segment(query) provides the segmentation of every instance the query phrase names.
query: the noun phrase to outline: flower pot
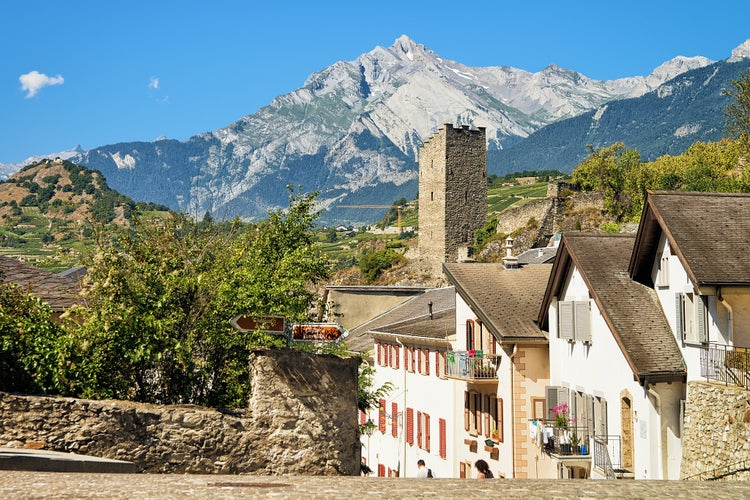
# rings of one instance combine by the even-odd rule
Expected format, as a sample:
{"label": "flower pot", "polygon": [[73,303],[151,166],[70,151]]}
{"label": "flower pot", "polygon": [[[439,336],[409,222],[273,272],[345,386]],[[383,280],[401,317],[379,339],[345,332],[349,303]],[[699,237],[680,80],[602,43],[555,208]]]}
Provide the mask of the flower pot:
{"label": "flower pot", "polygon": [[563,454],[567,455],[571,453],[571,445],[569,444],[560,444],[560,450],[561,454]]}

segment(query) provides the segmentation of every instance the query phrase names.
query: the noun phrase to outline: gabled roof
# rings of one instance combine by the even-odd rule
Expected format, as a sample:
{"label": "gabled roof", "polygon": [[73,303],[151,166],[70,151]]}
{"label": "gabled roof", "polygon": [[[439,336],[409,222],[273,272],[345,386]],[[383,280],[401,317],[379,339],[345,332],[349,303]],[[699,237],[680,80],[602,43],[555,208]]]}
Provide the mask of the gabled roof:
{"label": "gabled roof", "polygon": [[682,355],[654,290],[629,278],[627,268],[635,240],[634,235],[614,234],[564,233],[544,298],[538,320],[546,329],[548,322],[548,309],[553,298],[561,294],[568,280],[573,266],[578,269],[589,291],[633,372],[635,378],[642,382],[646,379],[656,381],[680,380],[686,376]]}
{"label": "gabled roof", "polygon": [[549,264],[531,264],[517,269],[505,269],[502,264],[460,263],[444,263],[443,268],[447,278],[455,286],[456,290],[500,343],[511,342],[546,342],[546,335],[538,326],[535,321],[542,299],[551,268]]}
{"label": "gabled roof", "polygon": [[[455,289],[451,287],[428,289],[422,294],[411,298],[380,315],[351,329],[347,341],[349,349],[355,352],[364,352],[373,348],[373,333],[391,333],[401,335],[421,336],[425,338],[438,339],[444,339],[447,334],[455,333]],[[433,316],[430,320],[430,303],[432,303],[432,310]]]}
{"label": "gabled roof", "polygon": [[79,294],[81,288],[74,280],[59,275],[21,262],[17,259],[5,256],[0,256],[0,282],[18,285],[23,292],[32,294],[50,305],[53,311],[61,311],[83,302]]}
{"label": "gabled roof", "polygon": [[518,255],[518,259],[519,265],[523,266],[529,264],[547,264],[553,262],[556,254],[557,249],[556,245],[551,247],[543,247],[530,249]]}
{"label": "gabled roof", "polygon": [[643,210],[634,248],[628,269],[630,276],[641,284],[652,285],[651,274],[661,234],[665,235],[673,252],[677,255],[691,280],[695,286],[728,285],[750,286],[750,194],[728,193],[673,192],[649,192]]}

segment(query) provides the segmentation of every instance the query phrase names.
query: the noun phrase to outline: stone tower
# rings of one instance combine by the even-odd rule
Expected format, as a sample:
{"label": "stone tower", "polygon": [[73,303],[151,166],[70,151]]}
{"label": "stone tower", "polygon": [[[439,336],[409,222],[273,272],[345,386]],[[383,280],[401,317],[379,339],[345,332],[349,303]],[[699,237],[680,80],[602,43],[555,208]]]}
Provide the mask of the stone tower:
{"label": "stone tower", "polygon": [[420,257],[431,265],[434,272],[442,274],[442,263],[455,261],[468,257],[468,250],[473,245],[473,232],[484,226],[487,215],[486,138],[484,126],[472,131],[467,125],[457,128],[445,123],[419,150],[419,247]]}

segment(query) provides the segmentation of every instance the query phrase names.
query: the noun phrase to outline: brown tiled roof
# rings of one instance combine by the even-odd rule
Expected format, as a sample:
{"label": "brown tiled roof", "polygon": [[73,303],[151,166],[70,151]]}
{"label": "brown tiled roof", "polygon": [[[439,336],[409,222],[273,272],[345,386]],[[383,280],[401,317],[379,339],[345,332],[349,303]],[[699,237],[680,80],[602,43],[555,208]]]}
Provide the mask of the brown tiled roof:
{"label": "brown tiled roof", "polygon": [[81,297],[79,296],[80,286],[73,280],[56,274],[21,262],[17,259],[5,256],[0,256],[0,281],[18,285],[24,292],[32,294],[49,304],[54,311],[64,310],[74,305],[82,303]]}
{"label": "brown tiled roof", "polygon": [[[455,334],[455,287],[444,287],[446,288],[430,289],[419,295],[409,299],[386,312],[350,330],[347,342],[349,349],[355,352],[364,352],[373,348],[373,342],[372,331],[418,336],[422,335],[432,338],[439,338],[445,322],[450,322],[453,326],[448,330]],[[433,320],[429,319],[429,302],[432,302]],[[430,322],[426,325],[418,326],[421,321]]]}
{"label": "brown tiled roof", "polygon": [[499,341],[546,341],[546,335],[535,323],[551,268],[550,264],[532,264],[516,269],[504,269],[503,264],[459,263],[445,263],[443,268],[448,280],[455,286],[456,290]]}
{"label": "brown tiled roof", "polygon": [[642,283],[651,285],[651,272],[660,236],[665,233],[671,247],[681,261],[691,279],[697,286],[729,284],[736,285],[750,285],[750,194],[740,193],[660,192],[648,192],[637,235],[636,243],[629,267],[630,276]]}
{"label": "brown tiled roof", "polygon": [[565,233],[558,251],[559,266],[557,262],[545,297],[545,306],[542,314],[546,315],[550,297],[559,295],[572,264],[578,269],[600,311],[629,363],[636,379],[669,380],[684,377],[686,373],[681,353],[654,290],[631,279],[627,270],[635,240],[633,235],[611,234]]}

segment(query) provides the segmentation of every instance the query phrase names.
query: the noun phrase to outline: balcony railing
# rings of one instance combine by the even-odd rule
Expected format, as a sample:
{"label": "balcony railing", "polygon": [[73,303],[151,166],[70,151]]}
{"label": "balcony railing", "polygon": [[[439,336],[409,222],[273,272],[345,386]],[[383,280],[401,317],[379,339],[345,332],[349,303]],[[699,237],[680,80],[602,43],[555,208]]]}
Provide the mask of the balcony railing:
{"label": "balcony railing", "polygon": [[500,362],[500,356],[493,354],[487,354],[480,350],[472,350],[468,351],[449,351],[447,354],[447,368],[446,377],[474,380],[497,380],[497,372]]}
{"label": "balcony railing", "polygon": [[547,453],[559,456],[565,456],[588,457],[591,453],[591,443],[588,434],[588,430],[585,426],[575,427],[577,426],[559,427],[555,426],[553,421],[549,421],[544,425],[547,432],[546,438],[542,437],[544,448]]}
{"label": "balcony railing", "polygon": [[709,380],[716,380],[724,383],[728,385],[731,384],[750,389],[750,348],[745,347],[721,345],[717,344],[709,344],[702,347],[700,352],[701,370],[701,376]]}

